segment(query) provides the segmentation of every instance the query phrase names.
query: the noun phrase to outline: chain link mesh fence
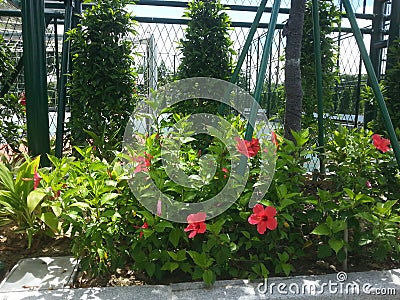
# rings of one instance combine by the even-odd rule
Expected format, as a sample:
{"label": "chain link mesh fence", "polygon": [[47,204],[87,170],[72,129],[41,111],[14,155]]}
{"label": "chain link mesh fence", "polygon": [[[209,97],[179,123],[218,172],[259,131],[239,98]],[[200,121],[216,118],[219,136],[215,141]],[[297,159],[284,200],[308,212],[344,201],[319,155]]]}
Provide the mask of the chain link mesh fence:
{"label": "chain link mesh fence", "polygon": [[[180,61],[179,41],[183,38],[185,27],[183,18],[175,17],[171,19],[163,18],[163,10],[158,7],[148,7],[148,14],[156,16],[150,21],[137,22],[137,35],[131,38],[135,45],[135,65],[138,73],[137,81],[141,95],[148,95],[151,90],[163,85],[173,78],[177,71]],[[337,122],[350,126],[361,126],[363,121],[363,96],[366,84],[366,73],[360,58],[359,51],[353,34],[343,31],[332,34],[337,46],[339,79],[334,88],[333,108],[327,112],[330,116],[334,115]],[[290,0],[284,0],[280,3],[282,12],[278,18],[278,25],[275,33],[261,100],[261,106],[269,117],[277,117],[284,107],[283,73],[285,40],[282,34],[282,29],[288,17],[287,11],[290,6]],[[54,137],[56,130],[57,92],[60,75],[63,28],[63,20],[55,17],[47,25],[46,32],[47,73],[49,97],[50,134]],[[264,45],[270,14],[266,12],[261,21],[261,26],[257,30],[241,70],[238,84],[250,92],[254,92]],[[255,9],[259,4],[259,0],[223,0],[223,4],[232,5],[251,6],[251,11],[244,12],[231,9],[227,11],[233,22],[231,37],[235,51],[240,54],[255,14]],[[12,52],[12,56],[16,66],[22,55],[22,29],[20,17],[8,16],[3,12],[0,18],[0,30]],[[356,13],[365,15],[359,21],[359,27],[371,30],[372,6],[371,1],[363,0],[356,0],[351,2]],[[23,75],[22,69],[9,92],[19,94],[24,90]],[[144,9],[135,4],[132,8],[133,13],[139,20]],[[342,16],[341,27],[350,27],[347,19]],[[368,50],[370,40],[368,32],[364,36]],[[339,0],[335,3],[344,12]],[[266,6],[271,7],[274,1],[270,0]],[[386,12],[390,14],[390,5],[387,5]]]}

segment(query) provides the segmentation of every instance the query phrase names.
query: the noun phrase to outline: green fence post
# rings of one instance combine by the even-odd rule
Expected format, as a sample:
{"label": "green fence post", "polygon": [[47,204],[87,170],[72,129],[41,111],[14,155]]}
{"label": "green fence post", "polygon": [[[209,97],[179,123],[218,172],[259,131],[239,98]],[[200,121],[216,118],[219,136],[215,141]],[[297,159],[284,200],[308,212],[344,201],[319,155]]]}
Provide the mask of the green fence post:
{"label": "green fence post", "polygon": [[315,58],[316,78],[317,97],[318,103],[318,143],[320,155],[319,154],[320,166],[320,173],[323,174],[325,173],[325,168],[323,156],[324,150],[324,122],[323,118],[324,106],[323,91],[322,74],[321,51],[320,31],[319,4],[318,0],[312,0],[313,31],[314,41],[314,54]]}
{"label": "green fence post", "polygon": [[392,124],[391,119],[386,106],[384,98],[379,86],[378,80],[366,48],[352,8],[349,0],[343,0],[344,5],[352,28],[360,51],[361,56],[364,62],[371,84],[374,93],[376,98],[383,117],[384,122],[390,138],[391,144],[399,167],[400,169],[400,148],[398,140]]}
{"label": "green fence post", "polygon": [[[265,9],[267,2],[267,0],[262,0],[259,7],[258,7],[256,15],[250,29],[244,45],[242,50],[240,54],[233,74],[231,77],[230,81],[233,85],[234,84],[236,83],[242,66],[247,54],[249,49],[255,33],[257,29],[261,19],[261,17]],[[223,114],[224,112],[225,105],[220,103],[219,107],[219,111],[218,109],[219,114]]]}
{"label": "green fence post", "polygon": [[44,0],[22,0],[22,24],[24,63],[25,90],[26,96],[27,134],[29,153],[33,156],[41,155],[41,166],[49,166],[49,161],[46,154],[50,152],[49,127],[48,104],[47,84],[46,71],[45,30]]}
{"label": "green fence post", "polygon": [[[263,89],[268,62],[275,30],[281,1],[279,0],[275,0],[273,4],[269,27],[268,30],[261,60],[261,64],[257,79],[254,97],[257,103],[260,103],[260,99]],[[249,120],[247,126],[245,135],[245,139],[251,141],[254,129],[251,125],[255,120],[257,113],[255,105],[253,103],[250,110]]]}
{"label": "green fence post", "polygon": [[67,76],[69,65],[70,59],[69,55],[70,51],[70,41],[67,41],[67,36],[66,32],[71,28],[72,20],[72,0],[68,0],[65,4],[64,34],[63,35],[62,61],[61,64],[61,77],[59,83],[58,97],[57,114],[56,144],[55,149],[55,155],[60,158],[62,157],[63,140],[64,132],[64,127],[66,99],[66,90]]}

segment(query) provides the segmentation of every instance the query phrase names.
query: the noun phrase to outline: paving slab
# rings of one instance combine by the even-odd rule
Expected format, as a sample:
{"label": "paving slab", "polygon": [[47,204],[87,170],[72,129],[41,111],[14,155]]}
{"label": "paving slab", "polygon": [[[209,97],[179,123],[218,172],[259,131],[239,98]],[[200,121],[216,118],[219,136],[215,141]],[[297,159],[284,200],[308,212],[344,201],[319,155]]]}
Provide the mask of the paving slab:
{"label": "paving slab", "polygon": [[111,299],[120,300],[159,300],[172,299],[171,290],[169,286],[154,285],[150,286],[137,286],[115,287],[88,288],[86,289],[69,289],[65,288],[61,290],[42,290],[18,292],[12,292],[1,294],[0,292],[0,300],[113,300]]}
{"label": "paving slab", "polygon": [[244,300],[261,299],[347,299],[351,300],[360,299],[400,299],[400,269],[385,271],[376,271],[353,273],[347,273],[341,272],[334,274],[314,276],[278,277],[251,282],[247,280],[240,280],[218,281],[210,288],[206,288],[203,283],[180,283],[171,285],[173,300],[180,299],[184,300],[195,299],[203,300],[218,299],[240,299]]}
{"label": "paving slab", "polygon": [[376,271],[353,273],[340,272],[336,274],[313,276],[279,277],[256,281],[240,280],[217,281],[211,288],[206,288],[203,282],[180,283],[168,285],[157,285],[118,287],[110,287],[79,289],[71,289],[65,288],[57,290],[43,290],[0,293],[0,300],[32,300],[36,299],[55,300],[65,299],[70,300],[107,300],[114,299],[118,300],[143,299],[149,300],[168,299],[174,300],[178,299],[187,300],[197,299],[201,300],[228,299],[250,300],[257,299],[321,299],[325,300],[334,299],[364,300],[377,299],[400,299],[400,268],[386,271]]}
{"label": "paving slab", "polygon": [[45,257],[21,259],[6,276],[0,285],[0,296],[2,293],[15,292],[20,292],[32,290],[50,290],[61,289],[72,284],[78,265],[78,261],[72,257],[68,256],[62,257]]}

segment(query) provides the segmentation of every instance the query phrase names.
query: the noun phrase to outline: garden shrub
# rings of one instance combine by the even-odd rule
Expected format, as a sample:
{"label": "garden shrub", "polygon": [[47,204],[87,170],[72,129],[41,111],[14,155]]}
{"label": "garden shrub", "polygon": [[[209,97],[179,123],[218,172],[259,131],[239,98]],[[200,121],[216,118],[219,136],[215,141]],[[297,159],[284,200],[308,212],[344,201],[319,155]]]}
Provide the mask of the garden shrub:
{"label": "garden shrub", "polygon": [[[330,256],[333,249],[341,262],[346,258],[345,247],[349,253],[361,253],[373,261],[386,260],[396,261],[400,254],[400,244],[398,238],[400,231],[400,206],[397,202],[400,196],[400,174],[392,151],[389,145],[391,141],[369,131],[358,129],[339,128],[333,135],[326,148],[327,168],[332,174],[328,177],[332,187],[328,190],[318,190],[319,203],[316,203],[316,209],[321,212],[325,221],[320,223],[312,233],[325,238],[325,244],[320,245],[318,250],[320,258]],[[343,237],[346,229],[349,235],[348,241]]]}
{"label": "garden shrub", "polygon": [[[210,145],[208,154],[216,159],[216,172],[207,184],[198,189],[182,186],[168,177],[161,159],[161,148],[165,141],[163,125],[150,136],[142,136],[147,152],[131,157],[126,154],[118,154],[115,160],[109,163],[93,156],[93,148],[76,149],[81,156],[78,161],[71,158],[56,159],[50,156],[53,165],[51,172],[45,168],[40,170],[42,190],[46,192],[53,211],[58,218],[63,232],[71,232],[73,239],[72,253],[80,258],[83,270],[92,276],[108,275],[121,267],[128,266],[149,282],[159,283],[174,277],[180,280],[201,280],[210,285],[217,279],[246,278],[254,279],[299,271],[296,267],[299,261],[304,258],[323,259],[333,263],[356,257],[368,257],[371,263],[381,260],[394,261],[399,258],[400,208],[398,203],[400,178],[387,140],[368,131],[340,129],[334,133],[326,148],[327,167],[330,172],[324,182],[313,182],[304,167],[308,157],[317,150],[310,143],[308,131],[293,132],[294,142],[272,134],[272,142],[276,144],[276,170],[269,189],[261,201],[252,210],[248,207],[249,199],[258,180],[260,151],[255,138],[248,146],[252,153],[249,158],[250,177],[244,191],[235,203],[223,213],[210,220],[205,220],[207,212],[187,215],[187,224],[171,222],[160,217],[165,207],[154,198],[157,213],[151,213],[136,199],[128,182],[146,170],[161,191],[180,201],[191,203],[208,199],[219,192],[230,177],[230,159],[222,142],[215,138]],[[202,177],[199,153],[190,146],[190,139],[185,139],[180,150],[179,164],[187,175]],[[238,116],[229,119],[242,135],[245,126]],[[346,230],[349,236],[348,241],[344,237]]]}
{"label": "garden shrub", "polygon": [[73,66],[69,87],[71,118],[67,124],[72,145],[81,146],[89,144],[95,144],[95,153],[110,160],[114,157],[112,150],[120,149],[123,133],[129,117],[135,107],[138,97],[135,91],[135,72],[133,68],[133,45],[129,38],[136,34],[132,17],[124,8],[131,1],[123,0],[100,1],[90,9],[85,10],[81,18],[81,24],[67,33],[71,42],[71,51]]}
{"label": "garden shrub", "polygon": [[[189,7],[185,10],[184,17],[189,18],[188,24],[185,30],[185,38],[181,39],[179,48],[182,54],[181,62],[178,68],[177,77],[179,79],[198,77],[210,77],[229,81],[233,71],[232,61],[232,57],[235,53],[232,47],[232,42],[229,35],[230,27],[230,17],[222,10],[226,8],[217,0],[194,0],[189,3]],[[181,102],[174,106],[174,112],[184,114],[204,112],[211,113],[217,113],[218,105],[214,101],[203,99],[191,99],[186,101]]]}

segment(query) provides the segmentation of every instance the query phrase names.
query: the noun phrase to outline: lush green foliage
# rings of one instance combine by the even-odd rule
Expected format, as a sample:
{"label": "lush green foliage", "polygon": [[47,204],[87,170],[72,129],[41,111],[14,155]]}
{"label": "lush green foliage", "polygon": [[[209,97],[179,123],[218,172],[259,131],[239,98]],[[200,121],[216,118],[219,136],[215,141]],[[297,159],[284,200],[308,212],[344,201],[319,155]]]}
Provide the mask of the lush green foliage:
{"label": "lush green foliage", "polygon": [[[380,260],[387,259],[398,260],[400,252],[400,246],[398,238],[400,231],[399,225],[400,219],[400,208],[397,202],[400,195],[400,174],[391,150],[383,153],[372,143],[372,132],[361,130],[350,130],[346,128],[342,128],[334,132],[331,140],[328,144],[326,153],[327,159],[327,168],[332,172],[328,179],[332,186],[327,190],[318,190],[319,201],[315,203],[316,209],[326,221],[320,223],[313,233],[323,237],[322,240],[326,242],[319,246],[317,254],[321,257],[331,256],[333,249],[340,261],[346,258],[345,247],[349,253],[363,253],[367,258]],[[344,236],[345,231],[349,236],[348,241]]]}
{"label": "lush green foliage", "polygon": [[0,163],[0,226],[13,222],[18,226],[19,230],[26,233],[28,238],[28,247],[30,247],[32,242],[33,236],[38,233],[44,233],[51,235],[58,231],[58,219],[49,200],[51,196],[51,191],[39,188],[40,177],[37,173],[40,159],[39,157],[32,161],[28,160],[18,167],[14,172],[9,169],[2,163]]}
{"label": "lush green foliage", "polygon": [[71,118],[68,125],[72,145],[84,145],[88,143],[93,143],[93,137],[88,133],[91,132],[103,141],[102,145],[95,145],[97,153],[108,159],[113,157],[112,150],[119,149],[126,124],[129,116],[133,111],[138,97],[134,92],[135,82],[134,84],[135,73],[132,67],[133,62],[132,57],[133,46],[131,41],[127,39],[130,34],[135,34],[131,15],[123,8],[131,1],[121,0],[106,0],[85,11],[77,28],[72,29],[68,34],[71,41],[71,48],[73,68],[69,85],[69,93],[72,98],[70,102]]}
{"label": "lush green foliage", "polygon": [[[95,276],[105,275],[127,265],[149,280],[159,282],[174,275],[184,280],[202,280],[211,285],[216,279],[235,278],[257,278],[283,274],[287,275],[296,270],[296,260],[311,254],[320,259],[343,261],[347,257],[359,256],[372,262],[380,260],[398,260],[400,255],[400,208],[398,203],[400,182],[400,174],[396,167],[392,151],[372,143],[371,132],[341,128],[332,134],[326,150],[327,168],[331,173],[320,183],[305,175],[306,156],[315,155],[315,147],[309,143],[308,131],[293,134],[295,142],[278,137],[276,169],[270,188],[260,203],[265,207],[276,207],[277,228],[261,234],[257,227],[248,223],[252,212],[248,205],[250,196],[259,177],[258,154],[249,160],[250,178],[240,198],[224,213],[206,222],[204,232],[200,231],[191,239],[185,231],[187,225],[170,222],[150,213],[135,197],[129,187],[129,182],[137,173],[127,173],[125,154],[110,163],[95,157],[93,148],[76,149],[81,156],[79,160],[69,157],[60,159],[50,156],[52,169],[41,169],[39,173],[42,179],[39,186],[32,192],[35,164],[29,161],[17,170],[18,174],[14,182],[10,171],[2,166],[1,219],[3,223],[13,218],[23,230],[34,233],[40,230],[69,232],[73,238],[72,252],[82,260],[82,269]],[[198,202],[217,194],[230,177],[229,162],[225,147],[217,138],[211,143],[208,154],[215,158],[217,169],[209,184],[196,191],[192,188],[183,187],[168,178],[160,156],[161,146],[165,141],[159,131],[145,138],[149,174],[162,192],[184,202]],[[188,175],[202,177],[199,154],[190,147],[190,139],[185,139],[180,150],[180,165]],[[242,133],[245,127],[236,116],[231,121]]]}
{"label": "lush green foliage", "polygon": [[[223,11],[224,6],[220,4],[219,0],[211,0],[207,1],[201,0],[194,0],[189,3],[189,7],[185,11],[184,16],[190,19],[185,30],[185,38],[180,40],[180,48],[182,55],[181,64],[179,65],[177,77],[179,79],[195,77],[210,77],[220,79],[229,80],[232,73],[232,56],[234,52],[229,34],[230,28],[230,17]],[[181,102],[176,105],[176,113],[182,113],[205,112],[212,113],[217,111],[218,107],[213,101],[202,99]]]}

